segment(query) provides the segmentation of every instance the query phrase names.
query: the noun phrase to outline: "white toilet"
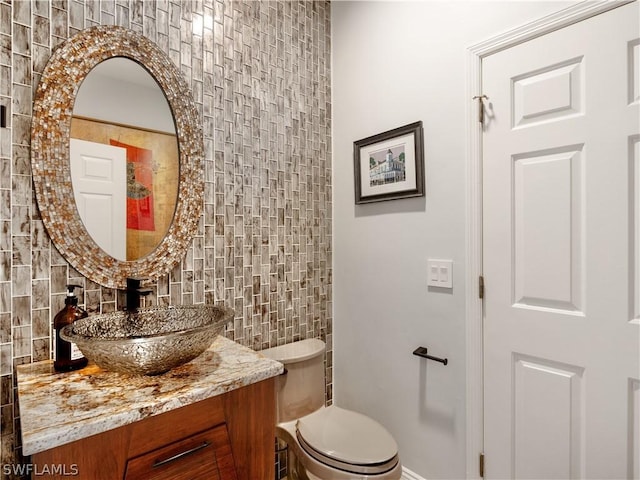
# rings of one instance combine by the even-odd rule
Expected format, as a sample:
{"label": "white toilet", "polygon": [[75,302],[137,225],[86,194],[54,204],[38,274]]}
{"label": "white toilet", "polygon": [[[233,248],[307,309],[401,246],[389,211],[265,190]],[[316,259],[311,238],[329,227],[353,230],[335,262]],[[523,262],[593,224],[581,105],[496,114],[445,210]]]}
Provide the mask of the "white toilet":
{"label": "white toilet", "polygon": [[318,339],[309,339],[263,350],[261,354],[285,364],[285,373],[277,380],[277,436],[288,444],[288,480],[343,480],[350,479],[373,480],[397,480],[401,478],[402,470],[396,442],[387,430],[377,422],[364,415],[334,406],[324,407],[325,373],[323,357],[325,343]]}

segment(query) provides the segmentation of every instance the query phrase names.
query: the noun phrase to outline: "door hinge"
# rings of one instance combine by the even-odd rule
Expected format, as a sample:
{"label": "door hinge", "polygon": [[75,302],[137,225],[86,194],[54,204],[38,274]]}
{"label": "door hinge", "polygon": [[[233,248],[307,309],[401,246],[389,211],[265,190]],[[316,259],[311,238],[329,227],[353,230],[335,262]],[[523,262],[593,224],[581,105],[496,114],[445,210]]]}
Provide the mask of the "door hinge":
{"label": "door hinge", "polygon": [[485,289],[485,285],[483,276],[479,276],[478,289],[479,294],[479,298],[482,299],[484,298]]}
{"label": "door hinge", "polygon": [[482,478],[484,478],[485,468],[485,456],[482,452],[479,456],[479,476]]}
{"label": "door hinge", "polygon": [[478,95],[471,98],[474,100],[478,100],[478,122],[482,124],[484,124],[484,109],[485,111],[484,103],[484,99],[488,99],[488,96],[484,95]]}

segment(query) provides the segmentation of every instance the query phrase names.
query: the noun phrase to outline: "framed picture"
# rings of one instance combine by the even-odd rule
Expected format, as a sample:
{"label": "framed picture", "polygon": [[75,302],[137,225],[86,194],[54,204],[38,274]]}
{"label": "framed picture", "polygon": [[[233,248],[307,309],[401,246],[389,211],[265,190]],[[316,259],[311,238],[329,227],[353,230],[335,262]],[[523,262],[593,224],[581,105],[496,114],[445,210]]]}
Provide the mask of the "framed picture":
{"label": "framed picture", "polygon": [[422,121],[419,121],[354,142],[355,196],[355,203],[359,204],[413,197],[424,196],[423,133]]}

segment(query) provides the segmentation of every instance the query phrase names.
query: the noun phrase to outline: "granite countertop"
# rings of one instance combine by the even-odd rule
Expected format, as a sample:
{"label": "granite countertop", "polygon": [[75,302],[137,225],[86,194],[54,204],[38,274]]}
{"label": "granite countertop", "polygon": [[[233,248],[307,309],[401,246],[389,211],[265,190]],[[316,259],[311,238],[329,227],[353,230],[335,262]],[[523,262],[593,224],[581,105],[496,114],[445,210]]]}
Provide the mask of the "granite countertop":
{"label": "granite countertop", "polygon": [[59,373],[54,370],[52,360],[17,366],[17,378],[22,436],[23,455],[30,455],[178,408],[258,382],[282,373],[283,365],[219,335],[210,348],[194,360],[159,376],[135,376],[106,371],[91,363],[83,369],[67,373]]}

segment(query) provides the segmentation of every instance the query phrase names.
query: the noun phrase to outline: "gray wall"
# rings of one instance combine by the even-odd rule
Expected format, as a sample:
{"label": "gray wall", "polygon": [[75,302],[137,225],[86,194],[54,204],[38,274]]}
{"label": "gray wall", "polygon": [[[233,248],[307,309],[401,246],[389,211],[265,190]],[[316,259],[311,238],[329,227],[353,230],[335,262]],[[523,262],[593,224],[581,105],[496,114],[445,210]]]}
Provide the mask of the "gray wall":
{"label": "gray wall", "polygon": [[[471,1],[361,1],[332,3],[334,139],[334,214],[334,324],[335,404],[370,414],[390,429],[399,444],[403,465],[423,478],[466,478],[466,379],[466,242],[466,159],[467,123],[465,112],[472,99],[467,97],[467,47],[570,5],[564,1]],[[353,141],[419,120],[424,121],[426,197],[366,205],[353,205]],[[453,259],[453,290],[427,288],[427,259]],[[419,345],[427,346],[432,355],[448,357],[448,366],[419,359],[411,353]],[[474,461],[480,452],[469,452]]]}
{"label": "gray wall", "polygon": [[51,358],[51,319],[63,304],[66,282],[83,284],[80,301],[90,312],[109,311],[119,307],[119,294],[89,281],[70,268],[51,244],[39,216],[33,196],[29,152],[33,92],[52,49],[75,32],[95,24],[115,24],[139,31],[157,43],[178,64],[189,83],[202,115],[205,134],[205,207],[199,232],[183,263],[159,281],[151,302],[163,304],[224,302],[236,310],[236,317],[226,336],[258,349],[308,337],[327,339],[328,397],[331,401],[332,327],[331,244],[332,240],[330,38],[330,7],[326,2],[180,1],[102,0],[18,1],[0,0],[0,103],[10,108],[9,128],[0,129],[0,369],[1,464],[13,463],[20,453],[13,373],[15,365]]}

